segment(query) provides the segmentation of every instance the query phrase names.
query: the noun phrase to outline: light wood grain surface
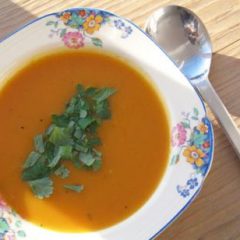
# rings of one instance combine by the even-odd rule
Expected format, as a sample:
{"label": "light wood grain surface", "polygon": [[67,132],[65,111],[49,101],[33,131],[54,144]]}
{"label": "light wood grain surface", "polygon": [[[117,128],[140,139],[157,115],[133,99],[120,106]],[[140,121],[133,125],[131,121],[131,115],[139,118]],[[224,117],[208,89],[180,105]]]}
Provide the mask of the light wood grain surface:
{"label": "light wood grain surface", "polygon": [[[180,0],[176,1],[164,0],[56,0],[0,0],[0,38],[5,36],[23,24],[38,16],[72,7],[83,6],[102,8],[111,11],[128,18],[137,24],[142,27],[148,16],[155,10],[160,7],[170,4],[178,4],[189,8],[199,15],[205,24],[210,34],[213,43],[214,51],[212,67],[210,77],[211,81],[239,127],[240,127],[240,35],[240,0]],[[240,161],[236,156],[233,150],[214,117],[209,110],[209,115],[214,125],[215,137],[215,151],[214,162],[210,173],[199,196],[185,213],[156,239],[163,240],[231,240],[240,239]]]}

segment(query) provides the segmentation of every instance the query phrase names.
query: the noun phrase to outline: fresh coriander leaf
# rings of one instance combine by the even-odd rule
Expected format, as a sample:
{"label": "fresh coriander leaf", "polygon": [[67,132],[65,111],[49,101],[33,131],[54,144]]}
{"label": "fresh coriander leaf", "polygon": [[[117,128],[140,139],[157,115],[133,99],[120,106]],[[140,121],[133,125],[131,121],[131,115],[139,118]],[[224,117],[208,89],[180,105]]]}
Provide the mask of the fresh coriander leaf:
{"label": "fresh coriander leaf", "polygon": [[84,187],[83,185],[79,185],[75,184],[76,185],[70,184],[65,184],[64,187],[65,188],[69,190],[71,190],[79,193],[79,192],[83,191]]}
{"label": "fresh coriander leaf", "polygon": [[102,153],[93,148],[93,153],[94,151],[95,156],[100,157],[102,157]]}
{"label": "fresh coriander leaf", "polygon": [[61,177],[63,179],[67,178],[69,175],[70,171],[63,165],[62,165],[58,168],[56,169],[58,170],[55,170],[54,174],[57,176]]}
{"label": "fresh coriander leaf", "polygon": [[109,104],[108,101],[103,101],[99,103],[96,106],[96,112],[98,116],[102,119],[110,119],[111,117],[111,113],[109,108]]}
{"label": "fresh coriander leaf", "polygon": [[42,156],[33,166],[23,170],[22,173],[22,180],[26,181],[35,180],[41,178],[47,177],[51,173],[51,169],[49,167],[48,169],[47,159]]}
{"label": "fresh coriander leaf", "polygon": [[59,127],[67,127],[69,123],[69,119],[68,118],[66,115],[52,115],[52,123]]}
{"label": "fresh coriander leaf", "polygon": [[85,164],[85,165],[89,167],[90,166],[95,162],[95,159],[92,153],[80,153],[79,158],[81,162]]}
{"label": "fresh coriander leaf", "polygon": [[70,114],[74,113],[75,107],[75,106],[78,101],[77,97],[73,97],[67,105],[66,108],[65,112],[66,114]]}
{"label": "fresh coriander leaf", "polygon": [[91,97],[95,95],[97,93],[98,89],[93,87],[90,87],[86,89],[86,94]]}
{"label": "fresh coriander leaf", "polygon": [[84,87],[80,84],[78,84],[77,87],[77,91],[79,95],[80,96],[84,96]]}
{"label": "fresh coriander leaf", "polygon": [[61,154],[60,147],[58,147],[56,152],[53,158],[51,159],[50,159],[48,167],[50,168],[54,168],[56,165],[57,167],[57,165],[61,159]]}
{"label": "fresh coriander leaf", "polygon": [[90,138],[88,142],[89,147],[90,146],[101,145],[101,141],[100,138],[96,137],[94,138]]}
{"label": "fresh coriander leaf", "polygon": [[29,154],[29,155],[23,166],[23,169],[25,169],[33,166],[41,156],[41,154],[37,152],[33,151]]}
{"label": "fresh coriander leaf", "polygon": [[71,159],[72,157],[72,153],[73,147],[68,145],[64,146],[61,146],[59,147],[60,149],[62,159],[67,160]]}
{"label": "fresh coriander leaf", "polygon": [[95,122],[95,119],[89,116],[90,117],[83,118],[85,119],[80,119],[78,122],[78,124],[81,128],[82,129],[84,130],[90,125],[94,122]]}
{"label": "fresh coriander leaf", "polygon": [[58,145],[62,143],[63,140],[64,142],[65,134],[65,129],[57,126],[56,125],[53,129],[49,138],[49,142],[53,143],[54,145]]}
{"label": "fresh coriander leaf", "polygon": [[102,124],[98,122],[101,122],[98,120],[99,121],[95,120],[97,121],[92,122],[88,127],[87,129],[89,133],[94,134],[97,132],[97,128]]}
{"label": "fresh coriander leaf", "polygon": [[47,134],[47,136],[51,134],[55,126],[54,124],[51,124],[48,128],[45,133],[46,136]]}
{"label": "fresh coriander leaf", "polygon": [[68,145],[66,146],[60,146],[56,148],[56,152],[54,158],[50,160],[49,165],[47,165],[51,168],[54,168],[58,164],[61,159],[63,159],[67,160],[72,158],[72,146],[68,146]]}
{"label": "fresh coriander leaf", "polygon": [[79,128],[77,127],[74,133],[74,137],[78,138],[76,139],[81,139],[82,135],[83,135],[83,131]]}
{"label": "fresh coriander leaf", "polygon": [[71,160],[74,166],[79,169],[82,168],[82,164],[80,160],[79,159],[79,152],[78,151],[74,151],[73,154],[72,159]]}
{"label": "fresh coriander leaf", "polygon": [[88,147],[80,144],[76,144],[75,147],[76,150],[84,153],[87,153],[89,149]]}
{"label": "fresh coriander leaf", "polygon": [[71,120],[68,125],[68,128],[73,128],[75,124],[75,122]]}
{"label": "fresh coriander leaf", "polygon": [[103,88],[99,90],[94,96],[95,101],[99,103],[105,100],[116,92],[116,89],[112,88]]}
{"label": "fresh coriander leaf", "polygon": [[34,142],[36,151],[40,152],[38,153],[43,153],[44,151],[44,146],[43,135],[41,134],[37,135],[36,135],[34,139]]}
{"label": "fresh coriander leaf", "polygon": [[[37,197],[42,198],[49,196],[53,190],[53,185],[50,176],[54,174],[64,178],[69,175],[69,170],[61,163],[66,160],[70,160],[76,168],[81,168],[83,165],[86,169],[93,170],[97,170],[101,167],[102,161],[102,154],[95,149],[95,146],[100,144],[101,142],[98,137],[97,130],[105,119],[109,119],[111,115],[108,99],[115,91],[113,88],[89,88],[85,89],[82,85],[78,85],[76,95],[72,97],[72,98],[66,106],[64,113],[60,115],[52,115],[52,123],[42,135],[38,135],[34,138],[35,148],[36,151],[31,152],[24,164],[21,178],[28,183]],[[78,192],[79,185],[69,185],[76,187]]]}
{"label": "fresh coriander leaf", "polygon": [[47,143],[46,141],[45,148],[45,153],[44,151],[43,155],[48,161],[50,161],[50,159],[54,158],[55,150],[55,145],[52,143],[48,141]]}
{"label": "fresh coriander leaf", "polygon": [[46,178],[37,179],[32,181],[28,181],[28,183],[31,188],[31,189],[35,196],[39,198],[40,199],[46,198],[50,196],[53,192],[53,181],[48,177],[44,177]]}
{"label": "fresh coriander leaf", "polygon": [[67,129],[65,128],[55,126],[52,131],[49,138],[49,142],[50,142],[57,146],[64,145],[68,144],[69,145],[73,144],[72,143],[71,137],[69,132],[65,130]]}
{"label": "fresh coriander leaf", "polygon": [[101,167],[102,165],[102,161],[100,159],[96,159],[98,160],[95,160],[91,167],[93,167],[91,168],[95,171],[98,171]]}
{"label": "fresh coriander leaf", "polygon": [[67,128],[67,132],[71,134],[73,134],[73,133],[75,129],[75,125],[74,127],[75,123],[75,122],[71,120],[68,124]]}
{"label": "fresh coriander leaf", "polygon": [[80,112],[80,118],[82,118],[82,119],[87,117],[87,113],[88,114],[86,110],[85,109],[81,109]]}

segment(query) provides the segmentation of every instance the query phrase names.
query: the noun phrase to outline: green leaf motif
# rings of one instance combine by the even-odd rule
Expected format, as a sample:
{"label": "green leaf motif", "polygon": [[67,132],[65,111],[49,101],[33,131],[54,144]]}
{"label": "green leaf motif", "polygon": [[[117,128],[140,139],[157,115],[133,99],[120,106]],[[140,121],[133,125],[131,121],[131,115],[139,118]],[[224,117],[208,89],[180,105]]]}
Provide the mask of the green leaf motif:
{"label": "green leaf motif", "polygon": [[105,17],[104,20],[106,22],[110,22],[111,21],[109,17]]}
{"label": "green leaf motif", "polygon": [[65,33],[66,35],[67,29],[66,28],[64,29],[62,29],[60,33],[60,36],[61,38],[64,37]]}
{"label": "green leaf motif", "polygon": [[22,226],[22,222],[19,220],[17,220],[15,224],[15,226],[19,228],[20,227]]}
{"label": "green leaf motif", "polygon": [[192,120],[196,120],[197,122],[198,118],[199,117],[192,116],[191,118]]}
{"label": "green leaf motif", "polygon": [[48,21],[46,24],[48,26],[56,24],[55,23],[55,21]]}
{"label": "green leaf motif", "polygon": [[195,133],[194,132],[193,137],[192,141],[193,139],[193,144],[198,147],[200,147],[204,142],[207,138],[207,135],[206,135],[199,133],[200,134]]}
{"label": "green leaf motif", "polygon": [[102,47],[103,45],[103,43],[101,39],[97,38],[91,38],[93,45],[95,45],[97,47]]}
{"label": "green leaf motif", "polygon": [[75,13],[73,13],[71,19],[72,23],[75,27],[75,28],[79,27],[84,23],[84,19],[79,16]]}
{"label": "green leaf motif", "polygon": [[194,115],[197,116],[199,115],[199,112],[197,108],[195,106],[193,110],[194,111]]}
{"label": "green leaf motif", "polygon": [[180,123],[182,124],[184,128],[188,128],[189,130],[190,126],[190,125],[188,121],[184,121]]}
{"label": "green leaf motif", "polygon": [[18,237],[22,237],[22,238],[26,237],[26,233],[22,230],[21,230],[17,231],[17,233]]}
{"label": "green leaf motif", "polygon": [[174,154],[176,155],[173,155],[172,159],[171,157],[170,165],[176,165],[174,164],[178,163],[179,159],[179,154]]}
{"label": "green leaf motif", "polygon": [[0,218],[0,234],[3,234],[9,230],[9,226],[7,222],[4,218]]}

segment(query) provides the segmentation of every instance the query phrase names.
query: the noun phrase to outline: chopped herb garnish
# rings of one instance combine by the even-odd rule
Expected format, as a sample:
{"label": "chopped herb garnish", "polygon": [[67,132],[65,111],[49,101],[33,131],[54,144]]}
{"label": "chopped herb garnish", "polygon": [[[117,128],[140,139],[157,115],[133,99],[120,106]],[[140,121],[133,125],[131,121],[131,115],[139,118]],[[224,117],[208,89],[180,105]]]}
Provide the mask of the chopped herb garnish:
{"label": "chopped herb garnish", "polygon": [[61,177],[63,179],[67,178],[69,175],[70,171],[63,165],[62,165],[57,169],[55,170],[54,174],[57,176]]}
{"label": "chopped herb garnish", "polygon": [[37,152],[33,151],[29,154],[29,155],[24,164],[23,167],[25,169],[33,166],[41,156],[41,154]]}
{"label": "chopped herb garnish", "polygon": [[[52,123],[43,134],[37,135],[34,139],[34,149],[27,158],[23,166],[22,179],[28,183],[35,196],[41,199],[48,197],[53,193],[54,187],[51,177],[53,174],[63,179],[69,177],[70,171],[63,165],[63,161],[67,161],[70,160],[76,168],[85,168],[95,171],[101,168],[102,162],[102,154],[96,150],[96,146],[101,144],[101,141],[97,134],[97,130],[101,125],[102,121],[110,118],[111,114],[108,99],[112,95],[117,91],[112,88],[95,88],[91,87],[86,89],[81,85],[77,85],[77,93],[72,98],[66,106],[64,113],[59,115],[52,115]],[[85,186],[81,185],[64,185],[64,188],[77,192],[81,192]]]}
{"label": "chopped herb garnish", "polygon": [[76,185],[78,184],[74,185],[70,184],[65,184],[64,187],[65,188],[69,190],[74,191],[79,193],[79,192],[83,191],[84,187],[83,185]]}
{"label": "chopped herb garnish", "polygon": [[43,153],[44,151],[44,147],[43,138],[42,134],[37,135],[34,139],[34,142],[36,151],[40,152],[38,153]]}
{"label": "chopped herb garnish", "polygon": [[48,177],[44,177],[46,178],[36,179],[38,180],[29,181],[28,183],[30,186],[34,195],[40,199],[46,198],[50,196],[53,192],[53,181]]}

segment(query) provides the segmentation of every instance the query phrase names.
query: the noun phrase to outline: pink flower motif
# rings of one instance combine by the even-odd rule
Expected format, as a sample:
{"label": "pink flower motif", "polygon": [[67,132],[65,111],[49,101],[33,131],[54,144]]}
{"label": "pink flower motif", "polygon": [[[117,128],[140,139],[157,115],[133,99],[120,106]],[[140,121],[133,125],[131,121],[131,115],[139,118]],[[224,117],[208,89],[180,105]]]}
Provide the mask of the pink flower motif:
{"label": "pink flower motif", "polygon": [[79,32],[67,32],[63,37],[62,39],[65,45],[70,48],[74,48],[76,49],[84,46],[84,44],[83,39],[84,41],[83,35]]}
{"label": "pink flower motif", "polygon": [[182,123],[178,123],[173,129],[172,131],[172,135],[171,140],[172,146],[180,146],[184,144],[186,140],[186,136],[187,134],[186,130],[183,125]]}
{"label": "pink flower motif", "polygon": [[16,240],[16,237],[14,232],[12,231],[10,231],[6,233],[3,239],[4,240]]}
{"label": "pink flower motif", "polygon": [[7,207],[7,204],[1,199],[1,195],[0,198],[0,209],[3,209]]}

